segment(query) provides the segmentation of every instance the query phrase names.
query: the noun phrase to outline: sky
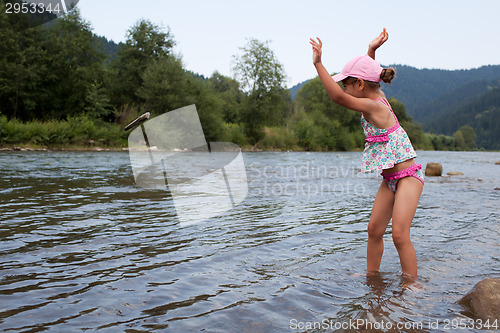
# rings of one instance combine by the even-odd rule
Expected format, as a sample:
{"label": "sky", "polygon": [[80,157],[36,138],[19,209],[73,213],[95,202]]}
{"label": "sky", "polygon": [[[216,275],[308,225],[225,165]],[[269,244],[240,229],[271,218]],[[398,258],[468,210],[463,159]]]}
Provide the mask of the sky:
{"label": "sky", "polygon": [[330,1],[263,0],[238,1],[234,0],[176,0],[80,0],[78,4],[82,17],[91,23],[94,33],[117,42],[126,41],[127,30],[141,19],[147,19],[156,24],[170,29],[176,42],[174,53],[181,56],[186,69],[209,77],[216,71],[232,78],[233,56],[242,54],[241,48],[252,38],[269,42],[269,46],[285,69],[288,87],[315,77],[316,72],[312,64],[312,52],[309,43],[309,37],[320,37],[323,42],[323,63],[330,73],[339,72],[348,61],[356,56],[366,53],[368,43],[386,27],[390,38],[377,52],[377,59],[382,65],[403,64],[419,68],[466,69],[500,64],[500,0],[421,0],[417,1],[385,0]]}

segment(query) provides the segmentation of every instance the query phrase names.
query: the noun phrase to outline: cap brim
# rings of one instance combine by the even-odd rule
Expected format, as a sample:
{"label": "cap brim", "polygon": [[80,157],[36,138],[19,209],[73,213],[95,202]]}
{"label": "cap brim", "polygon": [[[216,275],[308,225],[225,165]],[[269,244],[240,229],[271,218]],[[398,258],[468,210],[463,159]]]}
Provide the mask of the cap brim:
{"label": "cap brim", "polygon": [[338,74],[337,74],[333,76],[332,77],[335,82],[339,82],[343,80],[349,76],[341,73]]}

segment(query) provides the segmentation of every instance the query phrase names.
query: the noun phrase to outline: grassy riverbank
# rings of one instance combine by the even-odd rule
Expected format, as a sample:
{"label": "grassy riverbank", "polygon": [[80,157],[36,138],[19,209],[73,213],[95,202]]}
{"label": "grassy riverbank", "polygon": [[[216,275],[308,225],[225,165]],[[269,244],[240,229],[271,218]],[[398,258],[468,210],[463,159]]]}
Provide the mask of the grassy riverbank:
{"label": "grassy riverbank", "polygon": [[48,149],[95,150],[99,148],[110,148],[119,149],[127,146],[127,134],[118,124],[108,123],[101,121],[93,120],[84,115],[77,117],[71,117],[67,120],[61,121],[52,120],[52,121],[41,122],[37,121],[23,122],[16,120],[9,120],[4,116],[0,116],[0,147],[14,149]]}
{"label": "grassy riverbank", "polygon": [[[124,125],[92,119],[85,115],[70,117],[66,120],[36,121],[22,122],[15,119],[8,120],[5,116],[0,116],[0,151],[13,150],[71,150],[78,151],[87,150],[92,151],[109,150],[118,151],[127,150],[129,132],[123,130]],[[321,137],[322,132],[315,128],[308,128],[302,131],[300,126],[291,130],[285,126],[265,127],[262,139],[252,145],[243,133],[243,129],[240,125],[224,123],[220,136],[216,141],[225,142],[232,142],[241,147],[243,151],[359,151],[363,149],[364,143],[364,137],[361,132],[353,132],[339,133],[332,144],[328,146],[328,141]],[[421,150],[475,150],[455,145],[455,138],[434,134],[423,133],[415,138],[411,138],[415,148]]]}
{"label": "grassy riverbank", "polygon": [[[106,150],[126,150],[128,143],[127,138],[130,132],[126,132],[120,124],[114,123],[109,123],[83,116],[71,117],[67,120],[37,121],[22,122],[15,119],[9,120],[4,116],[0,116],[0,150],[28,151],[35,150],[89,150],[93,151]],[[240,146],[243,151],[300,151],[309,150],[324,151],[330,149],[317,145],[310,147],[302,147],[299,140],[294,132],[285,128],[277,127],[266,128],[264,138],[254,145],[248,143],[247,139],[243,134],[242,128],[236,124],[224,124],[221,138],[217,141],[232,142]]]}

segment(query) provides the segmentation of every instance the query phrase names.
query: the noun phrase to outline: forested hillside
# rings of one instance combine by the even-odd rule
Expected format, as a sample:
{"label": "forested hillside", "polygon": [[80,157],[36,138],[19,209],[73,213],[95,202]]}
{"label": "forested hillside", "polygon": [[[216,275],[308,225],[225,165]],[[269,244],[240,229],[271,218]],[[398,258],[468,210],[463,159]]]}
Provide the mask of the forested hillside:
{"label": "forested hillside", "polygon": [[452,106],[443,108],[441,112],[429,120],[425,122],[427,128],[430,128],[437,132],[451,135],[460,127],[466,124],[473,128],[477,136],[476,141],[478,146],[496,150],[500,149],[500,85],[495,87],[490,87],[488,92],[476,96],[468,99],[464,102],[456,104]]}
{"label": "forested hillside", "polygon": [[477,136],[476,141],[479,147],[490,149],[499,149],[500,142],[496,133],[500,133],[500,123],[493,118],[497,114],[495,110],[500,109],[500,91],[496,88],[500,87],[500,66],[484,66],[476,69],[451,71],[431,69],[419,70],[411,67],[394,65],[398,75],[391,86],[384,85],[384,90],[388,96],[393,96],[407,105],[408,112],[417,122],[422,124],[424,131],[448,135],[452,135],[463,126],[471,126]]}
{"label": "forested hillside", "polygon": [[[494,88],[500,86],[500,79],[495,80],[489,80],[475,81],[464,85],[450,92],[443,94],[436,98],[424,104],[420,104],[415,112],[419,115],[414,118],[418,118],[426,130],[431,129],[430,124],[434,122],[433,118],[439,114],[452,114],[454,110],[460,108],[465,104],[466,104],[472,99],[482,95],[490,91]],[[453,131],[449,127],[446,131],[447,132]]]}
{"label": "forested hillside", "polygon": [[[435,109],[431,112],[426,112],[424,106],[430,102],[435,102],[450,93],[466,87],[473,87],[477,82],[484,81],[500,80],[500,65],[492,66],[484,66],[476,69],[462,70],[419,69],[403,65],[389,65],[396,69],[396,78],[391,85],[384,85],[384,90],[386,95],[395,97],[402,101],[407,107],[409,113],[416,121],[421,122],[424,120],[428,113],[434,113]],[[477,92],[482,94],[482,91]]]}

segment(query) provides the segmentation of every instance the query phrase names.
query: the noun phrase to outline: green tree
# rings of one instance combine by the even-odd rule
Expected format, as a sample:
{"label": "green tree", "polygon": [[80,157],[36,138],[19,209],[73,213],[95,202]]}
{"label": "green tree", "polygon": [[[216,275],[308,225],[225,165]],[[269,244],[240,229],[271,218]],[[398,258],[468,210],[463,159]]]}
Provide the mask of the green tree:
{"label": "green tree", "polygon": [[429,141],[430,145],[429,146],[425,146],[424,149],[445,150],[453,150],[454,146],[454,138],[450,136],[440,135],[438,136],[437,134],[433,133],[427,133],[429,134],[424,134],[424,138]]}
{"label": "green tree", "polygon": [[256,39],[250,39],[244,47],[240,48],[244,54],[233,56],[234,63],[233,70],[235,77],[247,95],[241,113],[241,120],[244,125],[245,131],[250,140],[255,143],[261,139],[264,135],[263,127],[266,125],[275,125],[282,124],[287,115],[289,94],[285,86],[285,74],[283,65],[278,61],[273,52],[269,47],[269,42],[261,42]]}
{"label": "green tree", "polygon": [[294,129],[295,135],[298,140],[298,144],[306,150],[318,149],[317,136],[318,132],[314,125],[313,121],[309,119],[304,119],[297,124]]}
{"label": "green tree", "polygon": [[103,87],[106,73],[104,65],[105,56],[92,31],[90,23],[82,18],[78,9],[74,9],[66,15],[56,20],[53,26],[48,29],[47,38],[42,42],[45,58],[38,65],[46,67],[46,75],[43,80],[47,93],[38,109],[39,113],[36,118],[44,119],[65,118],[78,115],[86,111],[96,117],[103,117],[109,113],[107,93]]}
{"label": "green tree", "polygon": [[465,141],[462,132],[457,130],[453,135],[455,149],[460,150],[464,150],[465,146]]}
{"label": "green tree", "polygon": [[209,80],[214,88],[219,94],[222,100],[222,112],[223,120],[228,123],[238,123],[240,120],[241,109],[243,104],[245,100],[245,96],[241,90],[239,83],[235,80],[225,76],[215,71]]}
{"label": "green tree", "polygon": [[18,15],[7,17],[5,10],[5,6],[2,1],[0,6],[0,112],[10,118],[18,118],[24,120],[31,118],[35,115],[35,110],[40,104],[40,98],[46,90],[42,81],[47,76],[46,68],[42,62],[46,52],[42,48],[40,42],[45,36],[45,31],[39,28],[29,29],[29,22],[27,22],[25,16]]}
{"label": "green tree", "polygon": [[144,101],[144,106],[145,110],[150,112],[155,116],[196,102],[188,97],[188,89],[189,81],[186,73],[179,58],[170,57],[155,60],[150,63],[144,71],[141,76],[142,85],[136,90],[136,95]]}
{"label": "green tree", "polygon": [[117,107],[127,104],[131,105],[140,104],[144,101],[138,93],[139,88],[143,86],[144,74],[146,70],[153,62],[169,58],[171,54],[175,42],[169,28],[165,31],[164,29],[148,20],[141,19],[128,31],[126,43],[121,44],[116,58],[111,62],[112,78],[111,83],[112,99],[112,103]]}
{"label": "green tree", "polygon": [[142,75],[143,84],[137,91],[137,96],[144,100],[144,109],[156,115],[192,104],[196,105],[201,124],[207,141],[218,141],[222,135],[223,125],[221,110],[222,101],[219,95],[214,89],[210,82],[185,71],[180,60],[172,56],[172,57],[158,59],[150,63]]}
{"label": "green tree", "polygon": [[477,148],[476,141],[476,135],[473,128],[471,126],[465,125],[461,127],[454,133],[453,137],[455,143],[455,147],[460,150],[472,150],[476,148]]}

